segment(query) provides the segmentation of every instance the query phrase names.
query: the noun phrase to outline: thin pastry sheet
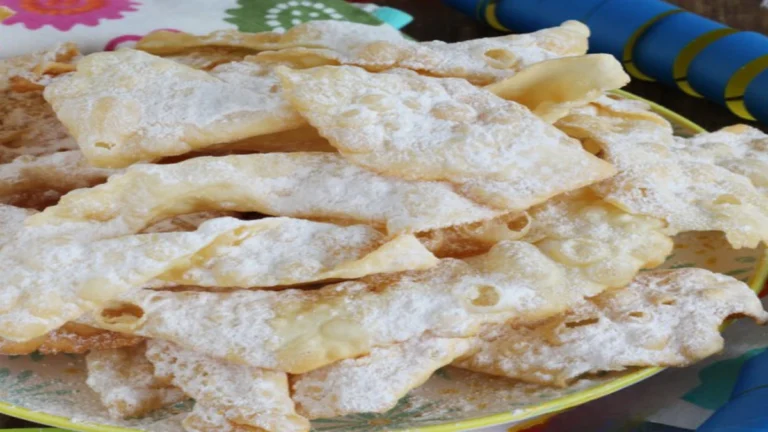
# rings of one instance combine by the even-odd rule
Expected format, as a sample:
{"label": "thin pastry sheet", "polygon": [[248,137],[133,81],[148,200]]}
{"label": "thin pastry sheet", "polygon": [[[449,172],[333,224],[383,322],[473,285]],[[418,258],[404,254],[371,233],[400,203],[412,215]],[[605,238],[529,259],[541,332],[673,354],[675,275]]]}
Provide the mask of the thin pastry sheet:
{"label": "thin pastry sheet", "polygon": [[607,54],[592,54],[581,56],[559,58],[543,61],[529,66],[511,77],[487,86],[487,90],[505,99],[517,102],[527,107],[538,116],[551,123],[566,115],[573,108],[585,105],[601,96],[607,91],[618,89],[629,83],[630,78],[615,57]]}
{"label": "thin pastry sheet", "polygon": [[55,204],[61,196],[75,189],[86,188],[105,182],[108,177],[119,171],[110,169],[94,168],[89,165],[79,150],[71,150],[39,156],[19,156],[10,163],[0,164],[0,203],[22,207],[43,209],[51,204]]}
{"label": "thin pastry sheet", "polygon": [[73,71],[74,65],[80,58],[80,54],[75,43],[59,43],[48,49],[28,54],[0,60],[0,90],[7,90],[12,84],[12,78],[18,77],[33,85],[32,89],[40,89],[51,80],[54,76]]}
{"label": "thin pastry sheet", "polygon": [[269,432],[303,432],[309,430],[309,421],[296,413],[294,403],[290,396],[288,378],[285,373],[265,370],[229,363],[187,350],[167,342],[159,341],[148,341],[147,357],[155,367],[155,375],[171,381],[196,401],[195,408],[182,423],[189,431],[216,432],[224,430],[237,430],[242,427],[246,430],[255,430]]}
{"label": "thin pastry sheet", "polygon": [[76,354],[83,354],[90,351],[122,348],[139,344],[144,338],[98,329],[85,324],[70,322],[65,324],[60,328],[41,337],[24,342],[13,342],[6,340],[0,340],[0,355],[25,355],[37,352],[46,355],[53,355],[61,353]]}
{"label": "thin pastry sheet", "polygon": [[745,315],[764,323],[768,317],[755,293],[745,284],[731,277],[699,269],[680,269],[642,273],[626,288],[606,292],[583,303],[564,315],[534,327],[502,325],[488,330],[480,337],[474,354],[455,363],[459,367],[536,383],[565,386],[574,379],[588,373],[619,371],[638,366],[684,366],[709,356],[721,350],[724,344],[719,327],[728,316]]}
{"label": "thin pastry sheet", "polygon": [[206,35],[195,35],[183,32],[159,31],[150,33],[137,42],[136,48],[157,55],[167,55],[178,54],[202,48],[239,49],[254,52],[299,47],[334,48],[344,49],[351,45],[384,40],[389,41],[399,41],[405,39],[399,31],[388,25],[380,25],[376,26],[335,20],[302,22],[283,33],[272,32],[248,33],[231,30],[216,31]]}
{"label": "thin pastry sheet", "polygon": [[468,262],[452,259],[443,260],[430,270],[377,275],[312,290],[246,291],[215,293],[195,291],[179,292],[139,291],[124,297],[93,316],[103,328],[170,341],[197,352],[243,364],[294,373],[304,373],[340,360],[367,354],[372,348],[404,341],[429,332],[440,337],[470,337],[485,323],[509,321],[533,322],[562,312],[581,298],[593,286],[569,275],[564,268],[544,255],[532,244],[521,242],[501,242],[487,254],[473,258]]}
{"label": "thin pastry sheet", "polygon": [[0,211],[3,238],[0,250],[1,270],[6,282],[0,288],[0,337],[19,342],[39,337],[133,289],[138,289],[157,276],[171,269],[213,242],[219,237],[253,223],[230,218],[221,218],[204,223],[197,231],[137,235],[103,239],[98,226],[91,224],[78,224],[79,236],[58,227],[22,228],[25,221],[20,210],[9,206],[1,206]]}
{"label": "thin pastry sheet", "polygon": [[[440,41],[424,42],[415,42],[387,35],[367,34],[375,27],[360,25],[341,24],[330,21],[320,21],[306,27],[296,26],[293,33],[287,32],[285,37],[291,39],[289,43],[305,46],[258,53],[255,57],[257,61],[286,64],[296,68],[303,68],[324,65],[355,65],[374,71],[398,68],[410,69],[431,76],[463,78],[477,85],[489,84],[512,75],[535,63],[553,58],[584,54],[587,49],[588,28],[580,22],[568,21],[557,27],[549,28],[528,34],[520,34],[450,43]],[[331,35],[320,40],[317,47],[305,47],[312,44],[319,34]]]}
{"label": "thin pastry sheet", "polygon": [[157,377],[153,365],[146,359],[146,344],[143,343],[132,347],[94,351],[85,356],[88,374],[86,384],[97,394],[112,418],[121,419],[131,417],[138,417],[168,405],[185,400],[186,396],[182,391],[172,385],[169,380]]}
{"label": "thin pastry sheet", "polygon": [[558,124],[571,135],[591,141],[600,147],[604,158],[613,164],[619,171],[617,175],[594,186],[594,190],[607,201],[631,213],[645,215],[664,220],[668,226],[667,231],[670,235],[687,231],[723,231],[731,246],[754,248],[762,241],[768,240],[768,198],[756,188],[749,178],[717,165],[714,161],[691,155],[686,149],[696,152],[695,143],[690,146],[683,141],[676,141],[669,123],[641,109],[638,105],[620,104],[604,96],[592,106],[561,119]]}
{"label": "thin pastry sheet", "polygon": [[389,239],[377,230],[365,225],[342,226],[289,218],[264,218],[220,236],[213,242],[170,270],[158,276],[151,287],[183,285],[204,287],[237,288],[281,287],[335,279],[354,279],[371,274],[427,269],[437,264],[438,260],[411,235],[402,235]]}
{"label": "thin pastry sheet", "polygon": [[734,173],[747,177],[752,183],[763,195],[768,196],[768,135],[757,129],[746,125],[733,125],[712,133],[703,133],[687,139],[681,138],[676,138],[676,150],[682,153],[689,158],[715,164]]}
{"label": "thin pastry sheet", "polygon": [[8,163],[20,156],[41,156],[61,151],[69,151],[78,149],[76,142],[69,134],[67,130],[56,117],[54,112],[44,99],[40,91],[33,91],[21,93],[11,90],[0,90],[0,163]]}
{"label": "thin pastry sheet", "polygon": [[409,71],[396,71],[374,74],[357,67],[343,66],[294,71],[284,68],[278,69],[286,96],[300,113],[351,162],[385,175],[413,180],[449,181],[457,185],[457,189],[479,202],[509,211],[520,211],[562,192],[585,186],[614,174],[612,167],[584,150],[579,143],[540,119],[523,106],[502,99],[461,79],[424,77]]}
{"label": "thin pastry sheet", "polygon": [[448,364],[465,353],[472,345],[468,339],[446,338],[424,336],[395,345],[375,348],[366,356],[343,360],[311,372],[293,377],[292,382],[292,396],[297,405],[298,412],[311,419],[320,418],[331,418],[356,413],[384,412],[394,407],[400,399],[412,389],[421,385],[438,369]]}
{"label": "thin pastry sheet", "polygon": [[338,155],[330,153],[271,153],[220,157],[199,157],[175,164],[161,165],[140,164],[128,168],[124,174],[112,176],[107,184],[67,194],[59,203],[30,219],[29,225],[57,225],[78,221],[88,221],[99,224],[115,236],[138,232],[154,222],[177,215],[202,211],[220,210],[263,213],[272,215],[367,224],[386,230],[391,234],[424,231],[452,225],[490,219],[503,213],[474,202],[455,192],[452,185],[444,182],[413,182],[379,175],[353,165]]}
{"label": "thin pastry sheet", "polygon": [[559,196],[530,210],[528,230],[522,240],[531,242],[552,259],[579,274],[579,278],[593,282],[597,293],[606,288],[619,288],[628,285],[640,270],[655,267],[663,263],[672,252],[673,240],[665,234],[665,222],[648,216],[630,214],[599,198],[593,191],[586,188],[581,190]]}
{"label": "thin pastry sheet", "polygon": [[281,97],[278,81],[269,70],[250,63],[248,72],[238,73],[230,69],[220,75],[199,70],[139,51],[121,50],[90,55],[79,61],[77,72],[48,85],[45,90],[45,97],[92,164],[104,167],[123,167],[135,162],[152,160],[185,153],[208,146],[296,128],[305,122]]}

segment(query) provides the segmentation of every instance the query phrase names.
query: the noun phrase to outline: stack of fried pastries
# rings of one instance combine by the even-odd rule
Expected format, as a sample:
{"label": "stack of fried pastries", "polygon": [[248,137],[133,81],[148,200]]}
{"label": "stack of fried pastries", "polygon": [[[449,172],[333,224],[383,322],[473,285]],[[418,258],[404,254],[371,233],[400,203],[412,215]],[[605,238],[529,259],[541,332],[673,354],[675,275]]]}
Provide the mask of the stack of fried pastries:
{"label": "stack of fried pastries", "polygon": [[655,270],[672,251],[676,233],[719,230],[734,248],[755,248],[768,240],[768,136],[743,125],[686,139],[673,136],[672,126],[642,103],[607,94],[630,79],[610,55],[585,55],[589,30],[576,21],[534,33],[454,43],[410,41],[389,27],[320,21],[296,26],[283,34],[224,31],[205,36],[157,31],[138,42],[137,49],[80,56],[71,45],[0,62],[0,272],[0,354],[87,353],[88,383],[114,418],[139,416],[189,397],[197,402],[182,424],[189,431],[307,431],[310,419],[388,410],[444,365],[545,385],[565,386],[596,373],[646,366],[685,366],[722,349],[719,327],[729,316],[747,316],[762,324],[768,317],[757,297],[744,282],[702,269]]}

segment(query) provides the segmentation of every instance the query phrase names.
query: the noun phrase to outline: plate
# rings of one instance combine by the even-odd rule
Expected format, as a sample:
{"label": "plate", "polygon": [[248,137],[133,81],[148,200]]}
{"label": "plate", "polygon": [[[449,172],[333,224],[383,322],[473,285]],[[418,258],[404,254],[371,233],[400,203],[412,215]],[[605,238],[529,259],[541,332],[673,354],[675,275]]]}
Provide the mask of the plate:
{"label": "plate", "polygon": [[[582,379],[564,390],[523,383],[447,367],[438,371],[428,382],[405,397],[389,412],[378,414],[357,414],[337,418],[312,421],[313,432],[367,432],[403,430],[427,432],[448,432],[523,421],[576,406],[627,387],[660,372],[662,368],[643,368]],[[178,421],[192,408],[193,401],[183,402],[153,413],[146,417],[117,421],[107,418],[97,397],[85,384],[85,366],[82,358],[70,355],[44,356],[34,354],[28,356],[0,357],[0,413],[41,423],[77,431],[122,432],[139,429],[155,432],[184,432]],[[731,275],[748,283],[758,292],[768,275],[768,261],[763,248],[732,250],[719,233],[687,233],[677,237],[674,251],[662,268],[701,267]],[[652,102],[653,109],[673,122],[677,135],[687,136],[704,131],[698,125]],[[625,92],[616,92],[627,98],[642,99]]]}

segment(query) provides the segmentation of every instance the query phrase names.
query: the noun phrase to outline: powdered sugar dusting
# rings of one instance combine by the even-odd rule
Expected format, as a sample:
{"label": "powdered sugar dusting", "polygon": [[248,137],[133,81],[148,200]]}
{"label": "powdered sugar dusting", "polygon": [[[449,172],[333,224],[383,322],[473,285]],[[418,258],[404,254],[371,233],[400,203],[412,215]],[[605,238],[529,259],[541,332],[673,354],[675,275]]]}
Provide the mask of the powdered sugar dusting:
{"label": "powdered sugar dusting", "polygon": [[462,339],[439,338],[424,336],[394,346],[375,348],[366,356],[354,359],[346,359],[320,369],[295,377],[293,383],[293,398],[297,403],[299,412],[311,419],[318,418],[329,418],[353,413],[370,412],[383,412],[392,408],[408,391],[424,383],[433,372],[463,354],[470,346],[469,340]]}
{"label": "powdered sugar dusting", "polygon": [[594,186],[595,190],[608,201],[632,213],[646,215],[665,220],[670,234],[687,231],[701,231],[716,230],[725,232],[733,247],[756,247],[760,241],[768,241],[768,198],[755,188],[750,179],[718,166],[711,160],[697,156],[696,143],[705,139],[699,137],[694,140],[690,152],[683,150],[685,142],[675,141],[669,124],[654,114],[632,107],[617,108],[610,98],[603,98],[595,103],[594,112],[575,113],[561,120],[558,125],[571,135],[595,142],[601,147],[607,160],[615,165],[619,174]]}
{"label": "powdered sugar dusting", "polygon": [[475,334],[483,323],[516,320],[523,322],[535,321],[563,311],[586,292],[578,279],[569,279],[566,271],[527,242],[503,242],[486,255],[474,258],[469,263],[447,259],[431,270],[369,276],[360,280],[327,286],[318,290],[242,291],[223,293],[142,291],[122,297],[122,301],[138,306],[143,312],[141,318],[126,316],[111,318],[114,313],[95,315],[103,327],[171,341],[198,352],[240,363],[293,373],[306,372],[338,360],[368,353],[372,347],[387,345],[416,337],[428,331],[439,337],[466,337]]}
{"label": "powdered sugar dusting", "polygon": [[20,93],[9,90],[0,92],[0,163],[7,163],[19,156],[40,156],[60,151],[77,150],[77,145],[68,132],[56,117],[53,111],[43,98],[41,92],[35,91]]}
{"label": "powdered sugar dusting", "polygon": [[[79,62],[77,72],[48,86],[45,91],[45,96],[92,163],[99,166],[122,167],[138,161],[152,160],[164,156],[178,155],[207,146],[295,128],[305,122],[276,92],[253,91],[253,82],[259,82],[259,78],[253,75],[220,77],[139,51],[123,50],[115,52],[91,54]],[[257,88],[269,87],[274,79],[264,74],[260,79],[267,80]]]}
{"label": "powdered sugar dusting", "polygon": [[75,189],[93,186],[104,182],[108,177],[119,171],[91,167],[84,158],[81,152],[76,150],[72,150],[39,156],[19,156],[10,163],[0,164],[0,202],[7,204],[31,208],[42,208],[57,201],[60,196]]}
{"label": "powdered sugar dusting", "polygon": [[743,314],[763,323],[768,317],[756,295],[747,285],[728,276],[716,274],[700,268],[642,273],[625,289],[610,291],[588,300],[564,315],[533,328],[502,325],[482,334],[477,354],[456,363],[460,367],[532,382],[565,386],[569,381],[586,373],[623,370],[633,366],[683,366],[713,354],[722,349],[723,341],[719,328],[725,318],[737,314]]}
{"label": "powdered sugar dusting", "polygon": [[186,397],[184,393],[167,382],[155,376],[154,366],[145,358],[146,345],[142,344],[134,347],[90,352],[86,357],[88,372],[87,385],[97,393],[112,417],[118,419],[140,416],[164,406],[184,400]]}
{"label": "powdered sugar dusting", "polygon": [[329,279],[353,279],[374,273],[385,273],[433,267],[438,261],[413,236],[405,235],[387,241],[384,235],[372,228],[364,225],[341,227],[336,225],[286,218],[267,218],[254,222],[225,236],[221,236],[209,246],[195,254],[186,262],[159,276],[156,285],[184,285],[210,287],[239,287],[243,288],[274,287],[300,284]]}
{"label": "powdered sugar dusting", "polygon": [[[184,425],[192,430],[223,430],[219,428],[211,429],[215,424],[225,427],[226,423],[232,423],[236,429],[240,426],[252,427],[269,432],[308,431],[310,422],[294,412],[294,404],[290,397],[287,377],[285,373],[255,369],[214,359],[183,349],[167,342],[157,341],[148,341],[147,357],[155,367],[155,373],[160,377],[167,378],[196,400],[196,405],[193,411],[184,421]],[[208,427],[196,427],[201,422]]]}
{"label": "powdered sugar dusting", "polygon": [[286,95],[296,109],[350,161],[377,172],[408,179],[450,181],[479,201],[509,211],[523,210],[560,192],[577,188],[612,175],[613,168],[582,149],[577,142],[537,117],[522,105],[502,99],[461,79],[424,77],[404,70],[374,74],[354,66],[314,68],[306,71],[292,71],[286,68],[279,69]]}
{"label": "powdered sugar dusting", "polygon": [[386,229],[391,233],[420,231],[492,218],[503,213],[477,204],[456,193],[451,185],[443,182],[413,182],[381,176],[353,165],[336,154],[324,153],[273,153],[231,156],[215,158],[202,157],[171,165],[136,165],[128,168],[124,175],[112,176],[108,183],[90,189],[73,192],[62,198],[57,206],[50,207],[38,216],[30,219],[30,225],[57,224],[76,221],[96,221],[114,232],[125,234],[138,232],[153,222],[176,215],[211,210],[254,211],[273,215],[363,223]]}
{"label": "powdered sugar dusting", "polygon": [[[315,66],[319,64],[342,64],[359,66],[376,71],[394,68],[405,68],[436,76],[465,78],[475,84],[487,84],[509,76],[534,63],[561,56],[585,54],[587,47],[586,41],[589,31],[583,24],[572,21],[567,22],[560,26],[528,34],[479,39],[449,44],[441,41],[425,42],[415,42],[381,35],[370,26],[364,30],[359,30],[346,23],[342,24],[331,21],[319,21],[310,29],[297,31],[293,43],[310,47],[317,36],[324,33],[334,35],[333,39],[322,39],[319,48],[291,48],[260,53],[255,57],[260,61],[287,63],[295,67]],[[340,30],[348,26],[350,31]],[[357,23],[355,27],[365,27]]]}

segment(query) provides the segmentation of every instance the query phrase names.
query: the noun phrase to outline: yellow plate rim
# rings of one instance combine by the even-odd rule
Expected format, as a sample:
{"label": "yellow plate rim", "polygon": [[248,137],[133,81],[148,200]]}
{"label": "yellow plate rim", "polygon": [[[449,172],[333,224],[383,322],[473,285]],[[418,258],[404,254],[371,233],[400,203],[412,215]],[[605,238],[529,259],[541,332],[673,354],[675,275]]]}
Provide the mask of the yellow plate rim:
{"label": "yellow plate rim", "polygon": [[[527,408],[440,425],[435,425],[409,429],[402,429],[394,432],[455,432],[482,427],[500,425],[513,422],[527,420],[537,416],[557,412],[583,404],[630,386],[661,372],[664,368],[650,366],[591,388]],[[122,427],[84,423],[76,423],[67,418],[30,410],[2,402],[0,402],[0,413],[26,420],[61,428],[65,428],[88,432],[132,432],[138,430]],[[622,90],[615,90],[614,93],[623,97],[647,102],[658,113],[678,124],[697,132],[706,132],[704,128],[680,115],[651,101]],[[749,284],[755,292],[759,292],[768,277],[768,250],[767,248]]]}

